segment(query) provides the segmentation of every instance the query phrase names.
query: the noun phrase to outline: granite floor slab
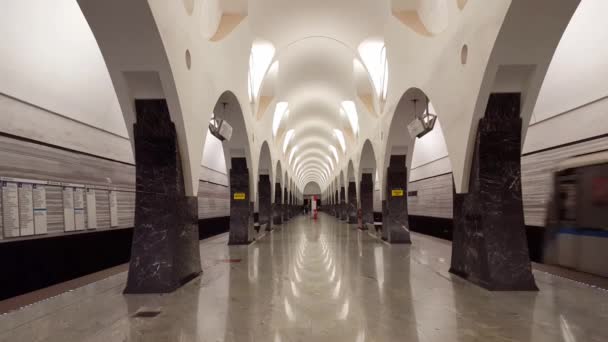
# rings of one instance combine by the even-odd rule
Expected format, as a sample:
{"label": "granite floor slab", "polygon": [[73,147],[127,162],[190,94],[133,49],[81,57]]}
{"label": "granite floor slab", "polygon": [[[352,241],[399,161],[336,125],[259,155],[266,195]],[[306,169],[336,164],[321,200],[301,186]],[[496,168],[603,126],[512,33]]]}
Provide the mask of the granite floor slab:
{"label": "granite floor slab", "polygon": [[204,274],[172,294],[164,295],[122,295],[126,280],[125,272],[4,315],[0,316],[0,341],[292,341],[478,341],[591,342],[608,341],[608,292],[546,273],[534,271],[540,292],[489,292],[449,273],[450,244],[428,237],[412,233],[413,245],[390,245],[326,214],[321,214],[316,222],[305,216],[297,217],[248,246],[227,246],[227,234],[203,241],[200,247]]}

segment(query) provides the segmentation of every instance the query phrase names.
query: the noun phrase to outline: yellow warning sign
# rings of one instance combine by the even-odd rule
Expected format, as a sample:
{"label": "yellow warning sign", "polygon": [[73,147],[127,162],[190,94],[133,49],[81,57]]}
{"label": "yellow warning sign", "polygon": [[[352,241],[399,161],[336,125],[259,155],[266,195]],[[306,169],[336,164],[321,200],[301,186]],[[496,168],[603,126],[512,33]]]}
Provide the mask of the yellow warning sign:
{"label": "yellow warning sign", "polygon": [[246,194],[242,192],[236,192],[235,194],[234,192],[233,199],[236,200],[245,200],[246,198]]}
{"label": "yellow warning sign", "polygon": [[403,197],[404,195],[404,190],[402,189],[393,189],[391,192],[392,197]]}

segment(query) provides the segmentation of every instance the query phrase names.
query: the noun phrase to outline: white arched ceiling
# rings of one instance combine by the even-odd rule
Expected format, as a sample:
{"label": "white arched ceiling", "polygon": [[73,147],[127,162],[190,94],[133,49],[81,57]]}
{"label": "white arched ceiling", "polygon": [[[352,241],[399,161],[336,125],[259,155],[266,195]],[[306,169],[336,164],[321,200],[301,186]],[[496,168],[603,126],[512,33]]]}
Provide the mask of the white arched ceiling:
{"label": "white arched ceiling", "polygon": [[321,194],[321,189],[318,183],[313,181],[311,181],[307,183],[304,188],[304,195],[317,195]]}
{"label": "white arched ceiling", "polygon": [[[375,112],[373,101],[368,100],[368,95],[376,97],[372,80],[368,72],[369,64],[363,62],[358,50],[361,43],[372,37],[382,37],[386,20],[390,17],[389,1],[370,1],[353,4],[351,0],[336,0],[331,2],[316,0],[303,2],[291,1],[257,0],[251,3],[248,14],[249,24],[254,34],[273,44],[276,50],[275,62],[278,66],[278,72],[269,73],[261,88],[263,93],[272,94],[275,105],[269,107],[266,113],[272,115],[276,132],[275,140],[294,175],[296,182],[302,187],[306,185],[300,175],[308,174],[323,188],[328,186],[336,170],[340,168],[344,158],[357,148],[360,129],[362,111]],[[335,134],[344,136],[344,150]],[[270,83],[272,90],[265,90]],[[368,107],[362,108],[361,101]]]}
{"label": "white arched ceiling", "polygon": [[[352,65],[353,58],[357,58],[352,49],[335,40],[321,37],[312,37],[292,43],[280,52],[277,60],[281,66],[277,77],[278,101],[275,106],[273,118],[273,133],[276,133],[276,141],[296,178],[311,168],[319,170],[316,180],[319,184],[326,185],[339,162],[335,158],[349,151],[343,151],[334,131],[339,130],[344,137],[344,147],[356,146],[360,126],[358,109],[356,103],[357,92]],[[329,146],[336,148],[335,154]],[[299,181],[300,186],[306,185]]]}
{"label": "white arched ceiling", "polygon": [[[439,113],[457,191],[466,191],[472,138],[499,66],[526,65],[537,68],[532,81],[528,83],[523,113],[531,112],[537,89],[561,32],[578,0],[564,0],[556,7],[553,0],[469,0],[379,0],[375,1],[323,0],[298,1],[294,0],[186,0],[169,2],[161,0],[121,1],[77,0],[100,48],[120,105],[118,109],[109,89],[108,78],[99,70],[100,58],[88,31],[84,33],[82,17],[73,23],[74,9],[61,11],[62,24],[75,24],[66,29],[60,24],[51,31],[61,30],[63,38],[80,31],[84,39],[72,49],[64,48],[45,49],[43,39],[30,38],[22,39],[43,52],[35,55],[36,50],[19,50],[21,62],[28,62],[38,54],[51,64],[55,51],[69,52],[71,58],[89,56],[72,64],[96,84],[107,84],[98,92],[93,84],[73,85],[64,94],[94,93],[89,103],[36,89],[29,92],[41,99],[24,99],[67,116],[78,115],[80,121],[128,137],[134,120],[131,104],[133,86],[124,79],[128,73],[150,71],[158,74],[176,126],[189,194],[197,194],[199,168],[209,118],[218,98],[228,88],[241,105],[243,134],[236,134],[235,140],[257,152],[261,141],[268,141],[274,163],[280,159],[285,187],[298,185],[301,193],[303,180],[295,172],[307,173],[307,177],[323,178],[325,163],[330,164],[329,182],[346,169],[348,160],[358,161],[363,141],[370,138],[378,154],[378,169],[386,169],[382,159],[392,151],[385,151],[392,117],[403,94],[413,87],[418,87],[430,96]],[[23,38],[24,30],[16,32],[14,27],[30,27],[20,14],[2,27],[10,35],[9,49],[14,49],[14,37]],[[63,83],[78,75],[64,72],[58,77],[48,74],[56,92],[63,91]],[[380,88],[385,65],[390,76],[385,102]],[[276,135],[272,134],[273,115],[282,102],[284,107],[277,122]],[[5,79],[23,83],[21,67]],[[344,111],[344,103],[357,111],[356,121]],[[44,20],[39,7],[28,5],[27,10]],[[254,154],[250,172],[257,175],[259,168]],[[566,108],[576,103],[543,103]],[[293,133],[283,153],[284,140],[292,129]],[[111,105],[90,107],[100,101]],[[70,59],[61,59],[63,70]],[[523,114],[524,122],[528,123],[529,115]],[[249,89],[255,97],[248,99]],[[343,175],[338,184],[345,184]],[[343,145],[337,138],[343,135]],[[119,120],[121,113],[126,124]],[[544,15],[549,8],[552,15]],[[321,182],[323,190],[328,184]]]}

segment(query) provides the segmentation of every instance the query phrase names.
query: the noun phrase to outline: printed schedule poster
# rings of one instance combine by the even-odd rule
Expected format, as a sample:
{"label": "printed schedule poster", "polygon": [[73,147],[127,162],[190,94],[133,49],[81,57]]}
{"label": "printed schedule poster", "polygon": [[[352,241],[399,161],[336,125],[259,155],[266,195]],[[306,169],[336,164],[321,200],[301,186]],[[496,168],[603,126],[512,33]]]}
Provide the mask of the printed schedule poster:
{"label": "printed schedule poster", "polygon": [[85,230],[85,215],[84,188],[76,188],[74,191],[74,216],[75,230]]}
{"label": "printed schedule poster", "polygon": [[2,203],[3,217],[4,237],[8,238],[20,236],[19,211],[19,206],[18,187],[16,183],[8,182],[2,182]]}
{"label": "printed schedule poster", "polygon": [[20,230],[21,236],[27,236],[34,235],[34,225],[33,202],[33,188],[32,184],[18,183],[19,209],[19,214]]}
{"label": "printed schedule poster", "polygon": [[96,200],[96,194],[94,189],[87,189],[86,192],[87,219],[88,229],[97,229],[97,223]]}
{"label": "printed schedule poster", "polygon": [[69,187],[63,187],[63,199],[64,219],[64,223],[65,231],[75,231],[75,226],[74,203],[74,199],[73,188]]}
{"label": "printed schedule poster", "polygon": [[47,216],[48,214],[46,198],[46,190],[45,186],[38,184],[33,184],[33,198],[34,220],[34,227],[36,235],[43,234],[47,234]]}
{"label": "printed schedule poster", "polygon": [[117,195],[116,191],[110,191],[109,195],[110,213],[110,226],[113,227],[117,227],[118,225],[118,210]]}

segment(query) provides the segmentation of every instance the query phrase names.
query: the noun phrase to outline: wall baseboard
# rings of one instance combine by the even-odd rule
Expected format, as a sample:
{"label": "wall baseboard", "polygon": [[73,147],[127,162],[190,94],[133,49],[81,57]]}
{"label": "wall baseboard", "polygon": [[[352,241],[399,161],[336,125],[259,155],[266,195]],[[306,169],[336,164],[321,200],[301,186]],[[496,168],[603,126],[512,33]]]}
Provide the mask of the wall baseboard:
{"label": "wall baseboard", "polygon": [[[74,279],[112,267],[129,262],[130,257],[133,228],[107,230],[82,234],[67,235],[41,239],[35,239],[0,243],[0,259],[6,261],[0,271],[2,282],[0,289],[0,300],[6,299]],[[203,239],[226,232],[229,228],[229,217],[220,217],[199,220],[199,239]]]}

